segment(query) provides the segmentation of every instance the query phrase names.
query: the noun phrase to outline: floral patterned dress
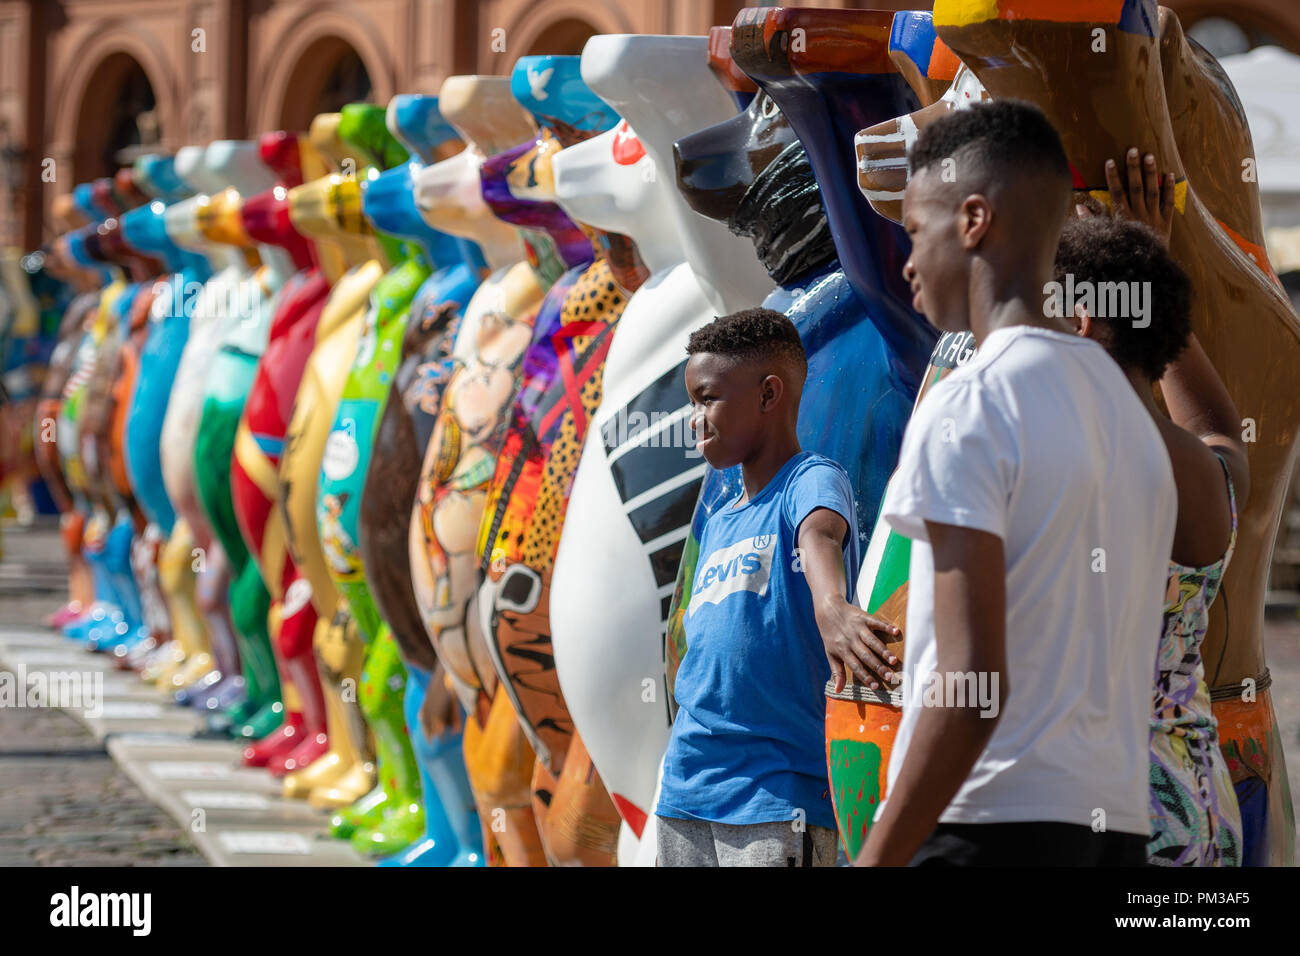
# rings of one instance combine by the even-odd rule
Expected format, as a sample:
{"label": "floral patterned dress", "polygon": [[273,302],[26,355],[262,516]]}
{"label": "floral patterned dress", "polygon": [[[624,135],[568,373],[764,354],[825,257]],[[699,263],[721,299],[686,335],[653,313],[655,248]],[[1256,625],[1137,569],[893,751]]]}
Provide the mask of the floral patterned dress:
{"label": "floral patterned dress", "polygon": [[1240,866],[1242,846],[1240,813],[1228,770],[1220,749],[1201,652],[1209,620],[1209,610],[1219,590],[1235,546],[1237,531],[1237,507],[1231,477],[1220,457],[1227,478],[1231,516],[1231,536],[1227,550],[1219,561],[1196,569],[1171,562],[1160,645],[1156,665],[1151,733],[1150,796],[1151,834],[1147,846],[1149,864],[1165,866]]}

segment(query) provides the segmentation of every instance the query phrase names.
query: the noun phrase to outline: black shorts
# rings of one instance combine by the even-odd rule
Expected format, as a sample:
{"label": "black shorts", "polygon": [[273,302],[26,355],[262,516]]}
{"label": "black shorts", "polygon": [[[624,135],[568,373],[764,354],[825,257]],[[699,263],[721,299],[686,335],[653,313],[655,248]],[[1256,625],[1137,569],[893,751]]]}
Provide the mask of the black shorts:
{"label": "black shorts", "polygon": [[1018,822],[979,824],[938,824],[910,861],[912,866],[1146,866],[1146,836],[1117,832],[1096,832],[1087,826],[1054,822]]}

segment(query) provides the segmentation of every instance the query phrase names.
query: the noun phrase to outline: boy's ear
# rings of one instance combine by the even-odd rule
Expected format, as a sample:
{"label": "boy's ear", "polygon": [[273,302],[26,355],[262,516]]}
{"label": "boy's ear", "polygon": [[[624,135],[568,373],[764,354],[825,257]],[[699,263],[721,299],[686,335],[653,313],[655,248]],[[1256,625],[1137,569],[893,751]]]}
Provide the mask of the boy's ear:
{"label": "boy's ear", "polygon": [[1077,334],[1082,337],[1087,338],[1091,338],[1093,325],[1091,317],[1086,307],[1083,303],[1076,303],[1074,307],[1074,311],[1071,317]]}
{"label": "boy's ear", "polygon": [[785,384],[781,377],[775,374],[768,374],[760,384],[760,408],[764,411],[769,411],[779,403],[785,391]]}
{"label": "boy's ear", "polygon": [[977,248],[991,226],[993,215],[992,205],[984,194],[974,193],[966,197],[959,208],[959,233],[963,248],[968,250]]}

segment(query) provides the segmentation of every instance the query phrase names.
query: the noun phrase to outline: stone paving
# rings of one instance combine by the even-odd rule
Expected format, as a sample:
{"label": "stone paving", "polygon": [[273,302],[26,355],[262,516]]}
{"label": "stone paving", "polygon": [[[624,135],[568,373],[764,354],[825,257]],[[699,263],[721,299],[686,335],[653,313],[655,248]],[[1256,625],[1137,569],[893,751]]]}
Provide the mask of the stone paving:
{"label": "stone paving", "polygon": [[[168,816],[156,807],[117,767],[104,748],[77,720],[57,708],[0,707],[0,866],[204,866],[205,860]],[[0,625],[35,624],[64,599],[64,592],[47,590],[47,569],[60,560],[57,533],[50,527],[22,531],[5,528],[0,595]]]}
{"label": "stone paving", "polygon": [[143,795],[116,766],[103,747],[70,716],[55,708],[0,708],[0,866],[197,866],[207,865],[178,827]]}

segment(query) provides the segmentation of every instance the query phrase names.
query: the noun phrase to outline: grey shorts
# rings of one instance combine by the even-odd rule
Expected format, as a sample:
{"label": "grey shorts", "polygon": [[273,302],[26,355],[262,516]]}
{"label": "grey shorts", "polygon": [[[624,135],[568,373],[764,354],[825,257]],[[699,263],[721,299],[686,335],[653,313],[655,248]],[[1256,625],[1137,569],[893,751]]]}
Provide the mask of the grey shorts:
{"label": "grey shorts", "polygon": [[657,866],[664,867],[835,867],[838,848],[837,832],[820,826],[804,825],[796,831],[794,822],[775,822],[745,825],[737,825],[656,816]]}

